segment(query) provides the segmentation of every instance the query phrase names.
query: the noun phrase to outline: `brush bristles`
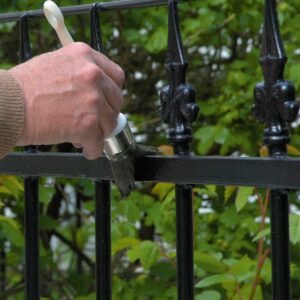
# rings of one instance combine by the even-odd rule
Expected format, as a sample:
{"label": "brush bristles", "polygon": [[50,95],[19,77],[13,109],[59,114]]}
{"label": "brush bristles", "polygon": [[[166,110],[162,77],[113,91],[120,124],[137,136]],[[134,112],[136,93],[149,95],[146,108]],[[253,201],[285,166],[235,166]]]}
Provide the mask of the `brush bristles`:
{"label": "brush bristles", "polygon": [[131,191],[134,187],[134,162],[135,160],[133,155],[130,155],[125,159],[117,161],[110,161],[110,163],[115,182],[120,192],[122,197],[127,197],[130,193]]}
{"label": "brush bristles", "polygon": [[124,157],[120,157],[116,160],[109,160],[115,181],[116,184],[120,192],[122,197],[127,197],[131,192],[134,187],[135,179],[134,177],[135,173],[135,165],[136,159],[142,156],[147,155],[155,155],[159,153],[158,149],[152,147],[141,145],[136,145],[135,150],[131,152],[125,154]]}

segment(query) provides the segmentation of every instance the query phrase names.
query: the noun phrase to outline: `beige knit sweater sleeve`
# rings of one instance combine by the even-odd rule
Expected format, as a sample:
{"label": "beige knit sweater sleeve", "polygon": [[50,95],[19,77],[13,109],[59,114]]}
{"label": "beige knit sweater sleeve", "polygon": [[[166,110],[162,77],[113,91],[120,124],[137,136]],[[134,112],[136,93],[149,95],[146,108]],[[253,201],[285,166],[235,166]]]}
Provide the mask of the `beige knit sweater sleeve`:
{"label": "beige knit sweater sleeve", "polygon": [[4,71],[0,70],[0,158],[6,155],[9,150],[14,147],[21,132],[24,124],[24,103],[22,97],[22,93],[21,89],[19,85],[14,78],[8,71]]}

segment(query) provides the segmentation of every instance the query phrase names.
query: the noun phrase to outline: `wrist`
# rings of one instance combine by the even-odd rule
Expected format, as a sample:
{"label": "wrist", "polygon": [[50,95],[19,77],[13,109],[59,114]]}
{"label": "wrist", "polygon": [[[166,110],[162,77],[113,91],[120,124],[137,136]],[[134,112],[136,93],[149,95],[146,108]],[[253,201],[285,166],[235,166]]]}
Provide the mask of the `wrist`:
{"label": "wrist", "polygon": [[19,75],[17,71],[17,67],[11,68],[8,72],[14,80],[19,89],[19,95],[23,108],[23,123],[20,129],[19,134],[16,141],[16,146],[22,146],[29,145],[30,143],[26,133],[26,114],[28,110],[27,106],[27,102],[25,92],[23,85],[25,80]]}
{"label": "wrist", "polygon": [[22,134],[24,128],[25,112],[25,106],[23,97],[23,93],[20,85],[11,72],[7,71],[0,71],[0,90],[1,122],[2,127],[0,130],[1,134],[0,138],[1,144],[1,148],[6,148],[8,150],[17,144],[17,142]]}

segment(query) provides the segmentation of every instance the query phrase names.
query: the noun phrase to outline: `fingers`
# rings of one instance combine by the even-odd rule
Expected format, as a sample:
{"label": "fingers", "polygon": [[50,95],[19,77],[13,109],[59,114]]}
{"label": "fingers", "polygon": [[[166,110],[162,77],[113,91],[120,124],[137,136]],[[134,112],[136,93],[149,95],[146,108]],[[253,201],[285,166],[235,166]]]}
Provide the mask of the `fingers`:
{"label": "fingers", "polygon": [[79,123],[80,129],[80,134],[77,138],[73,143],[74,146],[78,148],[83,148],[83,152],[86,158],[90,160],[96,159],[101,156],[103,149],[104,137],[111,133],[117,124],[117,120],[118,114],[109,104],[107,99],[100,89],[93,97],[85,99],[85,102],[81,104],[86,107],[90,107],[90,113],[83,117]]}
{"label": "fingers", "polygon": [[[99,127],[101,131],[104,138],[111,133],[116,126],[117,124],[117,120],[119,112],[119,110],[115,110],[110,104],[111,101],[107,100],[112,96],[113,91],[108,87],[103,87],[100,91],[99,89],[100,98],[105,100],[100,101],[98,108],[99,123]],[[112,93],[107,96],[105,95],[109,93]]]}
{"label": "fingers", "polygon": [[101,87],[101,91],[106,99],[111,108],[112,108],[118,115],[124,103],[124,101],[121,89],[118,86],[111,78],[104,73],[103,73],[101,77],[101,82],[99,86]]}
{"label": "fingers", "polygon": [[89,160],[93,160],[98,158],[102,155],[103,149],[103,135],[98,123],[98,122],[94,121],[94,118],[89,119],[85,123],[84,137],[82,137],[80,143],[83,149],[83,153],[85,157]]}
{"label": "fingers", "polygon": [[74,143],[72,144],[75,148],[80,149],[83,147],[82,144],[78,143]]}
{"label": "fingers", "polygon": [[68,46],[62,48],[62,50],[68,53],[70,52],[77,57],[84,57],[91,60],[111,78],[116,84],[121,89],[125,78],[124,72],[121,67],[116,64],[109,59],[104,55],[96,51],[90,47],[86,44],[81,42],[77,42],[68,45]]}
{"label": "fingers", "polygon": [[93,160],[98,158],[102,155],[103,151],[103,141],[99,139],[98,142],[91,143],[89,142],[85,144],[84,142],[83,145],[83,153],[85,157],[89,160]]}
{"label": "fingers", "polygon": [[104,71],[104,73],[108,75],[116,84],[120,89],[121,87],[122,89],[125,78],[125,76],[124,72],[121,67],[116,64],[110,60],[104,55],[92,49],[93,53],[93,57],[95,62],[98,66],[100,68]]}

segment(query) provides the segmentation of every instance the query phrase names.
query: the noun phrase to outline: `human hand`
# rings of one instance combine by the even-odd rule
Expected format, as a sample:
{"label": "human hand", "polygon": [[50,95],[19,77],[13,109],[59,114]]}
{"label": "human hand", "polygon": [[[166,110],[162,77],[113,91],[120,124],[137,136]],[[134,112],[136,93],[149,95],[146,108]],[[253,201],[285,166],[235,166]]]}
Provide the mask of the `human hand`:
{"label": "human hand", "polygon": [[89,159],[96,159],[102,154],[103,140],[116,126],[118,115],[123,104],[122,89],[124,78],[124,73],[121,68],[102,54],[98,53],[84,43],[73,43],[56,51],[38,56],[25,63],[12,68],[10,72],[20,85],[23,91],[25,107],[25,121],[23,131],[17,142],[17,146],[32,145],[53,144],[69,142],[78,147],[82,146],[84,155]]}

